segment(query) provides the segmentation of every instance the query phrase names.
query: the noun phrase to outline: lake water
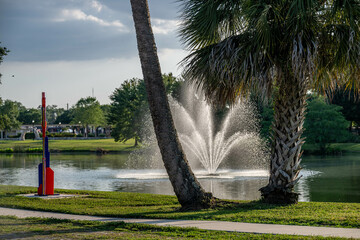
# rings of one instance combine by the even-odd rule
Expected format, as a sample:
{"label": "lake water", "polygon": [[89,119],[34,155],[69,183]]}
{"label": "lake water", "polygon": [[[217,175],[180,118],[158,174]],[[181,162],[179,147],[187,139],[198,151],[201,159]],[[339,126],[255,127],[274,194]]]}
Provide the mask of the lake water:
{"label": "lake water", "polygon": [[[55,188],[72,189],[114,191],[151,193],[160,194],[174,194],[166,173],[163,169],[150,169],[145,166],[134,168],[126,154],[109,154],[105,155],[85,154],[51,154],[51,167],[55,173]],[[300,201],[360,202],[360,155],[351,154],[342,156],[329,156],[325,158],[310,156],[304,157],[302,164],[303,169],[301,173],[302,177],[296,187],[296,191],[301,193]],[[254,200],[260,198],[259,188],[265,186],[268,180],[267,170],[257,169],[220,169],[217,176],[209,176],[204,170],[198,169],[194,171],[205,190],[210,191],[217,197],[225,199]],[[37,186],[37,166],[41,161],[41,155],[16,154],[10,155],[0,154],[0,184],[7,185]]]}

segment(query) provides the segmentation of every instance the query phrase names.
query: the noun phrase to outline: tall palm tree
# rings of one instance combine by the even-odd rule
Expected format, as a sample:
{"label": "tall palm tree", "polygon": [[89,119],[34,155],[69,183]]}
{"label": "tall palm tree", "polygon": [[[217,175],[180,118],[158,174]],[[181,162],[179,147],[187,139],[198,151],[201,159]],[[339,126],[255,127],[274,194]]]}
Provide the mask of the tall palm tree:
{"label": "tall palm tree", "polygon": [[234,103],[241,93],[246,93],[250,90],[257,90],[265,95],[270,94],[273,87],[278,89],[275,98],[275,114],[272,129],[272,153],[270,165],[270,176],[268,185],[260,189],[264,200],[271,203],[296,203],[299,195],[292,189],[300,178],[299,174],[302,151],[304,114],[306,107],[306,92],[312,88],[321,90],[336,85],[338,79],[347,79],[347,87],[359,87],[360,63],[360,33],[359,29],[360,11],[359,0],[205,0],[182,0],[182,23],[180,34],[184,43],[191,52],[183,61],[185,69],[184,75],[204,91],[209,100],[224,103]]}
{"label": "tall palm tree", "polygon": [[131,0],[132,11],[134,20],[139,53],[149,104],[155,132],[163,161],[176,195],[183,208],[188,209],[198,209],[210,207],[210,202],[213,194],[205,192],[195,177],[189,166],[188,162],[180,144],[173,121],[162,77],[153,34],[150,21],[150,17],[147,0]]}

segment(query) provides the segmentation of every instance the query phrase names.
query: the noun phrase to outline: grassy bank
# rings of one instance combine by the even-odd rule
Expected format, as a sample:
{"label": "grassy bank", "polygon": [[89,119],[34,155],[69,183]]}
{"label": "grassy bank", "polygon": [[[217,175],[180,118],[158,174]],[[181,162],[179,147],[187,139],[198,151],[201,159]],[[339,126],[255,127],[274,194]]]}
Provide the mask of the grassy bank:
{"label": "grassy bank", "polygon": [[[334,143],[332,144],[331,144],[328,150],[327,154],[347,153],[360,153],[360,143]],[[305,143],[303,147],[304,153],[307,154],[322,154],[318,152],[320,151],[316,145],[312,144]]]}
{"label": "grassy bank", "polygon": [[[114,139],[91,139],[87,140],[49,140],[50,151],[55,152],[95,152],[103,150],[109,152],[129,152],[135,149],[133,146],[134,144],[134,139],[130,140],[125,143],[114,142]],[[42,152],[42,140],[11,141],[0,140],[0,152],[31,152]],[[335,143],[337,144],[332,144],[330,148],[333,149],[333,152],[349,152],[360,153],[360,143]],[[305,153],[312,154],[316,154],[316,146],[311,144],[305,144],[303,147]]]}
{"label": "grassy bank", "polygon": [[221,231],[210,231],[193,228],[160,227],[143,224],[128,224],[121,222],[112,222],[112,223],[88,221],[77,221],[50,219],[30,218],[32,219],[19,219],[12,217],[8,217],[0,216],[0,239],[11,239],[15,238],[20,239],[24,238],[29,239],[215,239],[303,239],[342,239],[340,238],[308,237],[300,236],[282,235],[262,234],[240,233],[236,233]]}
{"label": "grassy bank", "polygon": [[[114,139],[92,139],[87,140],[49,140],[49,147],[51,152],[96,152],[102,150],[109,152],[128,152],[134,150],[134,140],[130,140],[125,143],[114,142]],[[11,141],[6,141],[2,140],[4,141],[0,141],[0,152],[6,152],[8,149],[8,152],[41,152],[42,146],[42,141],[40,140]]]}
{"label": "grassy bank", "polygon": [[233,201],[213,209],[209,209],[200,211],[184,212],[179,211],[180,206],[175,196],[169,196],[149,194],[112,192],[83,191],[75,190],[56,190],[57,193],[67,193],[84,195],[81,197],[66,199],[58,199],[46,200],[17,196],[18,194],[27,193],[35,193],[36,189],[31,187],[7,186],[0,185],[0,206],[14,208],[20,208],[78,214],[116,217],[145,218],[186,219],[197,220],[211,220],[243,222],[298,225],[343,227],[354,228],[360,228],[360,203],[339,203],[303,202],[295,205],[283,206],[266,204],[256,201]]}

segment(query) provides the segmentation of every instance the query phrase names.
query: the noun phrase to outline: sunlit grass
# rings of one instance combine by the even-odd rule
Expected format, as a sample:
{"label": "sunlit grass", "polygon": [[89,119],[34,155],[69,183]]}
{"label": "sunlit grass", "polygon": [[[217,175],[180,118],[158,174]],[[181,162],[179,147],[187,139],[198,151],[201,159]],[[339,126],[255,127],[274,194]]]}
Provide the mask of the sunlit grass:
{"label": "sunlit grass", "polygon": [[[134,140],[130,140],[124,143],[115,142],[114,139],[91,139],[87,140],[49,140],[49,145],[50,151],[71,152],[96,152],[100,148],[106,151],[113,152],[125,152],[134,150]],[[0,149],[7,149],[12,148],[16,152],[25,152],[26,149],[42,148],[42,140],[9,141],[1,140],[0,143]]]}
{"label": "sunlit grass", "polygon": [[309,237],[301,236],[282,235],[262,234],[241,233],[220,231],[215,231],[201,230],[194,228],[164,227],[154,226],[143,224],[127,224],[123,222],[110,222],[82,221],[61,220],[53,219],[42,219],[38,218],[20,219],[12,217],[8,217],[0,216],[0,238],[5,239],[17,238],[18,239],[24,238],[29,239],[341,239],[339,238]]}
{"label": "sunlit grass", "polygon": [[116,217],[145,218],[186,219],[197,220],[215,220],[241,222],[282,224],[317,226],[323,226],[360,228],[360,203],[305,202],[302,202],[295,205],[271,205],[262,203],[258,201],[232,201],[216,208],[198,211],[184,212],[179,211],[180,206],[175,196],[137,193],[106,192],[92,191],[68,190],[54,190],[58,193],[67,193],[84,195],[85,196],[75,198],[46,200],[34,198],[20,197],[16,195],[23,193],[35,193],[36,189],[32,187],[6,186],[0,184],[0,206],[14,208],[34,209],[39,210],[78,214]]}

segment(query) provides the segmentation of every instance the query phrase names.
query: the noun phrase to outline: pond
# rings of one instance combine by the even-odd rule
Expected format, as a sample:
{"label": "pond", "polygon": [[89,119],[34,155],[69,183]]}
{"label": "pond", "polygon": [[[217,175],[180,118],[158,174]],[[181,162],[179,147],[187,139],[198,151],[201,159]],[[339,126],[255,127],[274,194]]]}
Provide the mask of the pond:
{"label": "pond", "polygon": [[[96,190],[109,191],[134,192],[162,194],[174,194],[166,173],[163,169],[150,169],[141,166],[134,168],[129,162],[127,154],[109,154],[105,155],[85,154],[52,154],[51,159],[51,167],[55,173],[55,188],[66,189]],[[323,158],[316,156],[305,156],[302,163],[303,169],[301,173],[302,177],[296,187],[296,191],[301,193],[300,201],[356,202],[360,202],[360,155],[351,154],[342,156],[330,156]],[[210,176],[202,170],[194,170],[194,171],[205,190],[210,191],[217,197],[225,199],[252,200],[260,198],[259,188],[266,185],[268,180],[267,170],[257,169],[220,169],[219,174]],[[41,155],[19,154],[8,155],[0,154],[0,184],[7,185],[37,186],[37,166],[41,161]]]}

